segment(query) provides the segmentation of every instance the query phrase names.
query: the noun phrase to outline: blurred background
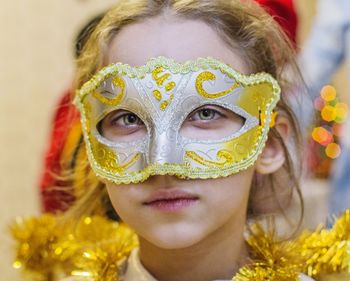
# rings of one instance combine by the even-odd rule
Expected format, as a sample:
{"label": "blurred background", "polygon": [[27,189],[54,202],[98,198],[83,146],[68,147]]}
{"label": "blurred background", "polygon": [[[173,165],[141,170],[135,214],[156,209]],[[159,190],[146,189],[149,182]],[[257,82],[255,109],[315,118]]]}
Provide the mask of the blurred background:
{"label": "blurred background", "polygon": [[[73,59],[74,55],[74,41],[80,28],[91,18],[111,6],[116,1],[110,0],[15,0],[8,1],[1,0],[0,9],[0,110],[0,186],[1,190],[0,203],[0,264],[1,280],[20,280],[19,273],[11,268],[13,254],[11,241],[8,234],[7,225],[17,216],[26,216],[40,213],[39,185],[43,164],[44,154],[47,148],[54,109],[63,91],[70,86],[74,71]],[[326,175],[302,183],[306,201],[305,225],[313,225],[325,218],[327,211],[327,198],[329,191],[329,181]],[[296,0],[295,3],[299,19],[298,40],[301,49],[310,31],[316,10],[316,0]],[[350,103],[349,74],[343,65],[337,72],[332,82],[343,102]]]}

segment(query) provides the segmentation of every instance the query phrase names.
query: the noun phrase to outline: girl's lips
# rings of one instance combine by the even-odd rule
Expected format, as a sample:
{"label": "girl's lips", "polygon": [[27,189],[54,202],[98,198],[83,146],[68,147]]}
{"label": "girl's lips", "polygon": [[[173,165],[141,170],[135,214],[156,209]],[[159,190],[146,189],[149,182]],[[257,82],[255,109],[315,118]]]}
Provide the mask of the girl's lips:
{"label": "girl's lips", "polygon": [[193,194],[186,192],[178,190],[160,190],[151,195],[149,199],[142,204],[162,211],[171,212],[178,211],[189,206],[190,206],[199,200],[199,197]]}
{"label": "girl's lips", "polygon": [[182,210],[182,209],[192,205],[193,204],[198,201],[198,197],[196,200],[195,198],[191,199],[180,198],[178,199],[163,200],[155,201],[147,204],[145,205],[162,211],[169,212],[174,212]]}

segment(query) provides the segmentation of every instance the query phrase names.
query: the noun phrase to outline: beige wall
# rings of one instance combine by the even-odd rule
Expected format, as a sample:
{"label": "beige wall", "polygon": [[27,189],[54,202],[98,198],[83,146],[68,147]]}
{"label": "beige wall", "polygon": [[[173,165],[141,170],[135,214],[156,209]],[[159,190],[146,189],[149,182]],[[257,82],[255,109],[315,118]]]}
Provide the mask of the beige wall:
{"label": "beige wall", "polygon": [[[98,0],[14,0],[8,1],[2,0],[0,6],[0,146],[0,185],[1,189],[0,216],[1,225],[0,240],[0,264],[1,280],[20,280],[17,273],[10,268],[11,258],[11,247],[6,230],[6,226],[11,219],[18,215],[28,215],[38,213],[38,191],[37,187],[39,172],[42,165],[42,157],[46,144],[49,124],[53,107],[60,94],[69,84],[73,69],[72,62],[72,41],[78,28],[90,17],[116,1]],[[310,16],[314,9],[313,1],[299,0],[299,6],[302,17],[305,21],[302,26],[302,37],[305,37],[310,25]],[[342,73],[340,81],[345,80]]]}
{"label": "beige wall", "polygon": [[26,215],[38,213],[38,190],[37,186],[39,173],[42,165],[42,157],[45,146],[52,111],[56,101],[62,91],[69,85],[72,72],[72,42],[80,26],[88,19],[117,1],[97,0],[13,0],[9,1],[1,0],[0,5],[0,140],[0,185],[1,189],[0,216],[1,225],[0,240],[0,280],[20,280],[10,266],[11,258],[10,244],[6,230],[6,226],[11,219],[18,215]]}

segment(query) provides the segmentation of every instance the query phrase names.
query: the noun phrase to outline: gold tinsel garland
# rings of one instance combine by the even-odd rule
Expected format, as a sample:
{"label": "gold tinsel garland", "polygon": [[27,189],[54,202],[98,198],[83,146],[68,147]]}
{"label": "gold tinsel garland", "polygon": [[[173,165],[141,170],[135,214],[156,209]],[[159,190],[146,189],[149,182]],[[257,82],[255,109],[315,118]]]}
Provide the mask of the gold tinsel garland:
{"label": "gold tinsel garland", "polygon": [[59,259],[55,254],[55,246],[58,242],[58,238],[64,235],[57,228],[57,222],[56,218],[50,215],[42,215],[44,216],[25,219],[17,218],[15,222],[10,227],[13,238],[17,241],[17,254],[16,261],[12,264],[16,268],[23,268],[30,277],[35,280],[44,280],[42,281],[50,280],[54,269],[55,265],[59,263]]}
{"label": "gold tinsel garland", "polygon": [[126,258],[130,254],[131,250],[138,246],[138,239],[135,233],[128,227],[124,225],[99,216],[91,217],[85,217],[80,222],[62,223],[60,217],[47,214],[36,218],[20,219],[19,217],[10,227],[13,238],[17,241],[17,256],[13,265],[16,268],[23,268],[24,271],[31,279],[41,281],[49,281],[56,280],[55,275],[60,274],[88,277],[96,281],[118,280],[117,262]]}
{"label": "gold tinsel garland", "polygon": [[[133,249],[138,246],[138,240],[136,234],[126,226],[101,217],[86,217],[79,221],[68,225],[60,223],[60,218],[49,215],[44,215],[38,218],[18,219],[11,227],[12,235],[17,242],[17,256],[14,266],[18,268],[23,267],[32,279],[43,281],[55,280],[55,274],[59,272],[69,275],[84,277],[94,281],[114,281],[119,279],[118,265],[125,260]],[[350,271],[350,209],[337,220],[332,229],[328,230],[320,227],[314,232],[305,232],[299,238],[289,241],[277,242],[275,235],[265,231],[258,225],[252,226],[252,234],[247,240],[251,254],[252,262],[241,268],[232,281],[285,281],[298,280],[300,272],[316,278],[337,272]]]}
{"label": "gold tinsel garland", "polygon": [[303,269],[304,272],[311,276],[318,276],[326,274],[330,274],[336,272],[350,271],[350,210],[346,210],[343,214],[335,223],[331,230],[324,229],[320,227],[314,232],[307,232],[301,235],[297,242],[300,247],[300,254],[304,259],[305,263]]}
{"label": "gold tinsel garland", "polygon": [[299,280],[298,278],[300,271],[301,260],[297,253],[298,248],[298,244],[291,241],[280,242],[276,241],[276,235],[264,231],[260,225],[257,224],[252,226],[251,231],[251,236],[246,240],[251,250],[251,256],[252,262],[246,266],[242,267],[232,280],[235,281],[264,281],[268,280],[275,281],[282,281]]}

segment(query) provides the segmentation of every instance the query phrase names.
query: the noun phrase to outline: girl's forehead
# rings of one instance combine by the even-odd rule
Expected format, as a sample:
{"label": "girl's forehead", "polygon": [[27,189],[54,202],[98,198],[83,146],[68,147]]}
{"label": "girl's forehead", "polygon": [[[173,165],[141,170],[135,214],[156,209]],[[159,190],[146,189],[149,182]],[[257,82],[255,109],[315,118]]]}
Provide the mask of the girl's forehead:
{"label": "girl's forehead", "polygon": [[158,16],[145,21],[130,24],[122,28],[118,34],[112,40],[107,55],[107,64],[119,62],[126,63],[132,66],[140,66],[145,64],[150,58],[162,56],[168,57],[180,62],[197,59],[199,57],[213,57],[230,65],[238,71],[245,74],[250,73],[246,65],[242,49],[242,53],[229,47],[214,29],[207,24],[198,20],[174,19],[167,19],[162,16]]}

